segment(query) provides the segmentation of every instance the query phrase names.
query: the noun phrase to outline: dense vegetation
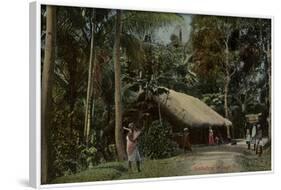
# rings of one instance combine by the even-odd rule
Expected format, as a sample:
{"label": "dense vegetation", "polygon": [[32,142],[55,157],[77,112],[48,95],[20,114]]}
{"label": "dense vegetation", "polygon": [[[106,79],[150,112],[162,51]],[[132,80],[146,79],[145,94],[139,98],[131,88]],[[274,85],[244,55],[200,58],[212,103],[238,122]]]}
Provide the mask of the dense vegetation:
{"label": "dense vegetation", "polygon": [[121,127],[133,121],[140,128],[144,129],[140,145],[143,155],[150,158],[166,158],[176,154],[178,148],[175,143],[171,141],[172,125],[165,120],[159,105],[153,101],[153,97],[165,93],[165,87],[200,98],[219,113],[232,121],[234,126],[231,132],[234,138],[243,137],[245,126],[244,114],[261,112],[263,116],[263,126],[270,126],[270,111],[271,43],[271,20],[263,19],[222,17],[214,16],[190,16],[192,20],[192,30],[188,41],[183,43],[181,30],[176,34],[171,35],[170,43],[161,43],[154,39],[157,29],[176,23],[181,27],[183,20],[182,14],[158,13],[101,9],[43,6],[41,15],[42,27],[42,124],[42,182],[47,183],[57,177],[76,173],[89,168],[95,168],[102,163],[111,161],[122,160],[126,157],[124,146],[124,134]]}

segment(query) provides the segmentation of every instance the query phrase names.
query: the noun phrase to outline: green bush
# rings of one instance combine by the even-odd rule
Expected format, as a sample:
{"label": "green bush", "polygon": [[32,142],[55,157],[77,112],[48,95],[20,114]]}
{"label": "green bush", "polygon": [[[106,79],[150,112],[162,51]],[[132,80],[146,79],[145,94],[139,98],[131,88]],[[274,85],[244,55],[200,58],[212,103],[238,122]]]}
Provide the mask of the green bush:
{"label": "green bush", "polygon": [[158,159],[165,158],[176,155],[178,151],[178,146],[175,142],[171,140],[172,131],[171,126],[169,126],[167,122],[163,122],[162,126],[158,120],[152,122],[151,126],[150,126],[145,129],[140,137],[140,144],[139,146],[141,151],[145,157],[148,157],[152,159]]}

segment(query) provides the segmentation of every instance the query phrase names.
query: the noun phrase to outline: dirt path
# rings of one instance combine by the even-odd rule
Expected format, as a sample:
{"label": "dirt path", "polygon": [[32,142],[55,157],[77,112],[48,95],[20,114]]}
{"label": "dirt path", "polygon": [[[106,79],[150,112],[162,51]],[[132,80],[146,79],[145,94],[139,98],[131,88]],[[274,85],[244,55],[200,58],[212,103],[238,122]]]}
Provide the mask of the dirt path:
{"label": "dirt path", "polygon": [[236,161],[236,157],[241,155],[241,153],[226,151],[228,152],[222,151],[206,151],[208,152],[203,152],[199,154],[201,155],[196,155],[194,159],[193,158],[193,163],[191,167],[192,173],[196,175],[197,174],[203,174],[222,173],[237,172],[241,171],[241,169],[240,165]]}
{"label": "dirt path", "polygon": [[[135,178],[160,177],[177,176],[200,175],[205,174],[228,173],[234,173],[244,171],[238,160],[245,155],[246,147],[242,144],[241,146],[239,145],[232,146],[230,145],[210,146],[194,147],[192,152],[190,152],[166,159],[160,160],[146,160],[143,162],[142,169],[143,169],[141,173],[131,172],[133,173],[124,173],[126,174],[119,177],[124,178]],[[247,154],[252,154],[250,150]]]}
{"label": "dirt path", "polygon": [[[229,145],[216,146],[208,147],[194,148],[194,151],[185,155],[186,161],[191,160],[190,173],[193,175],[203,174],[226,173],[240,172],[244,170],[238,162],[237,158],[244,155],[243,154],[243,153],[246,149],[246,145],[243,143],[237,145],[233,146]],[[248,154],[252,154],[250,150]]]}
{"label": "dirt path", "polygon": [[245,171],[244,170],[239,161],[239,158],[245,156],[245,152],[249,155],[253,153],[251,151],[247,151],[246,147],[243,143],[240,145],[238,144],[233,146],[229,145],[211,146],[193,147],[193,151],[173,157],[167,159],[159,160],[145,160],[142,165],[143,169],[141,173],[132,172],[128,174],[126,172],[125,176],[121,176],[121,178],[128,178],[151,177],[156,177],[177,176],[200,175],[205,174],[228,173],[233,173]]}

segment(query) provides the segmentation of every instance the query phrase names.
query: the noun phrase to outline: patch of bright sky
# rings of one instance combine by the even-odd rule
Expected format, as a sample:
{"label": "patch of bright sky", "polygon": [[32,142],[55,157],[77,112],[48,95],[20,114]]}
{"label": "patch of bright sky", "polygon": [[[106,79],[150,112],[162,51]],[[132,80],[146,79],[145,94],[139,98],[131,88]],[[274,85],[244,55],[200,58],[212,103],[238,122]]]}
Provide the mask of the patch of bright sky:
{"label": "patch of bright sky", "polygon": [[168,26],[160,28],[161,29],[156,30],[153,36],[155,42],[160,43],[166,44],[170,43],[170,36],[173,34],[177,35],[178,37],[180,28],[181,28],[182,32],[182,42],[185,43],[189,40],[192,27],[191,28],[192,15],[184,14],[182,14],[183,20],[182,22],[176,22]]}

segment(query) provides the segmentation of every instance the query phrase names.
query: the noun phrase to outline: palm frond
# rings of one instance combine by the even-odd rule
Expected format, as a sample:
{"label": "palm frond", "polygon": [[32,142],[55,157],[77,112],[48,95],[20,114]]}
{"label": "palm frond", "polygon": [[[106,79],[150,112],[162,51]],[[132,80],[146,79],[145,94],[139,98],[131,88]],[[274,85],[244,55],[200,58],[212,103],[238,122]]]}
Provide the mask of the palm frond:
{"label": "palm frond", "polygon": [[143,42],[133,35],[125,33],[123,33],[123,34],[121,37],[121,44],[124,49],[125,49],[126,55],[128,58],[130,63],[132,63],[133,64],[129,65],[130,68],[134,67],[133,68],[141,66],[141,64],[144,60],[145,53],[143,47]]}
{"label": "palm frond", "polygon": [[160,27],[166,26],[173,23],[177,22],[179,23],[184,20],[183,19],[180,15],[171,13],[165,13],[147,12],[141,11],[143,12],[129,11],[127,16],[128,18],[124,24],[124,31],[126,31],[129,33],[136,34],[140,36],[143,36],[148,33],[151,33],[156,29]]}

